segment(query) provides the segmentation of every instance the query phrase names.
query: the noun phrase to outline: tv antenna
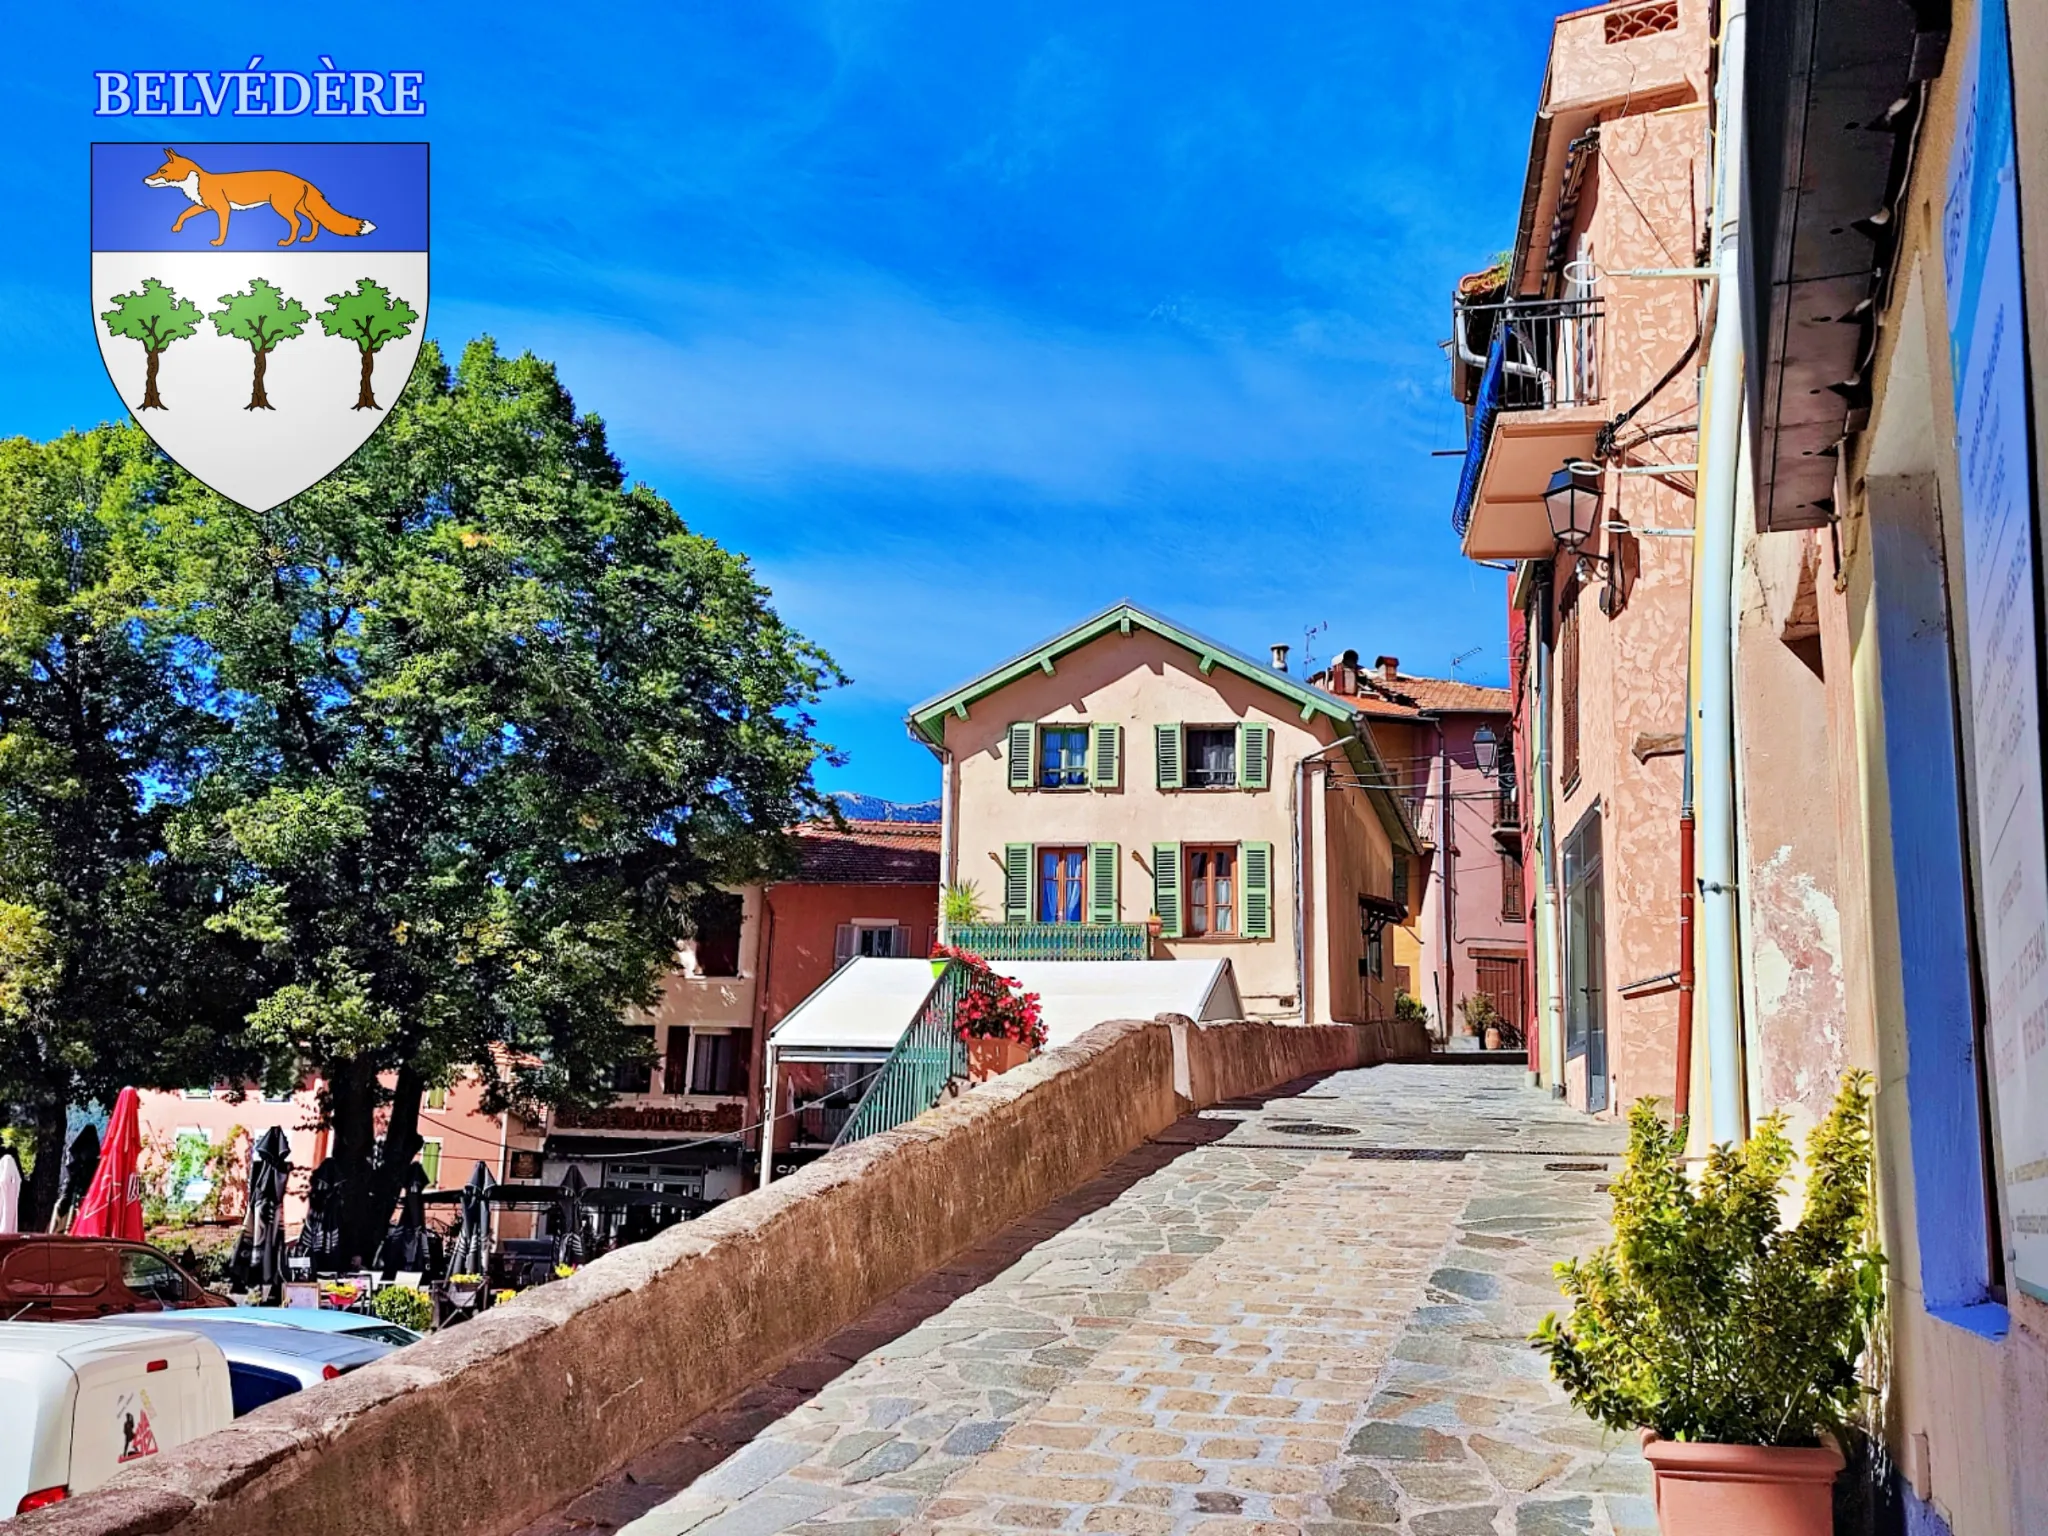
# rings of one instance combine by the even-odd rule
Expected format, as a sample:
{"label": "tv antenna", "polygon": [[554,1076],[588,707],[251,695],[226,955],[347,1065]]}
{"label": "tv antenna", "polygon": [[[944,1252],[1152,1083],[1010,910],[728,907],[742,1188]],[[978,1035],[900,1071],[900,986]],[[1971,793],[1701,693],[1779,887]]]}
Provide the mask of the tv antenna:
{"label": "tv antenna", "polygon": [[1454,681],[1459,667],[1484,651],[1485,646],[1475,646],[1454,656],[1450,662],[1450,671]]}
{"label": "tv antenna", "polygon": [[1302,676],[1306,678],[1314,674],[1314,654],[1311,648],[1316,637],[1328,630],[1327,620],[1312,626],[1305,626],[1303,632],[1304,637],[1302,663]]}

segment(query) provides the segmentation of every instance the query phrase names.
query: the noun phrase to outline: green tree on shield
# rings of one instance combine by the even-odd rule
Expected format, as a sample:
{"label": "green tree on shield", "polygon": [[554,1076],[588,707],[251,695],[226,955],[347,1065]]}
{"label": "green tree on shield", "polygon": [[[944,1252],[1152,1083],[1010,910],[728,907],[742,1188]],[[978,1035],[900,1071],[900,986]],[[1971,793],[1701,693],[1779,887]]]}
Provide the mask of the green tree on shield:
{"label": "green tree on shield", "polygon": [[285,297],[276,286],[263,278],[253,279],[247,292],[220,296],[224,307],[209,315],[219,335],[246,341],[255,353],[251,399],[245,409],[273,409],[264,387],[267,356],[281,341],[301,336],[312,315],[298,300]]}
{"label": "green tree on shield", "polygon": [[316,315],[326,335],[346,338],[358,346],[361,357],[359,394],[353,409],[380,409],[372,391],[372,375],[375,355],[386,342],[408,336],[419,316],[404,300],[394,298],[389,291],[368,277],[359,278],[354,291],[327,296],[329,308]]}
{"label": "green tree on shield", "polygon": [[193,336],[202,318],[201,310],[189,300],[182,299],[167,285],[157,278],[147,278],[138,291],[115,296],[114,307],[100,316],[113,336],[140,341],[146,349],[147,365],[144,396],[138,409],[166,409],[158,391],[159,359],[171,343]]}

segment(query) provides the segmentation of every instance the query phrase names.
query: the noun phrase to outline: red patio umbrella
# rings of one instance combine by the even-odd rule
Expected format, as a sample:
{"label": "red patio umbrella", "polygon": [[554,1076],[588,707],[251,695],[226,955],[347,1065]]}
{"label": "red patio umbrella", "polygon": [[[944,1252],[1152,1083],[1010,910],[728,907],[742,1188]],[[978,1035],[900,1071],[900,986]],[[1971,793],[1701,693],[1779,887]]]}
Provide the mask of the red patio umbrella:
{"label": "red patio umbrella", "polygon": [[140,1242],[144,1237],[138,1165],[141,1145],[138,1096],[134,1088],[123,1088],[116,1098],[95,1174],[71,1228],[72,1235],[108,1237]]}

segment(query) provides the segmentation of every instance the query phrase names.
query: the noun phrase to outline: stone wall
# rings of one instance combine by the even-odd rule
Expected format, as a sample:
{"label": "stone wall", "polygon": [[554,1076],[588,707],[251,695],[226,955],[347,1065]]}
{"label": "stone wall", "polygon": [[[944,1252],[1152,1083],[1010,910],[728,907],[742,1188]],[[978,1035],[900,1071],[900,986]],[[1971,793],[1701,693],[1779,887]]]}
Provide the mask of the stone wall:
{"label": "stone wall", "polygon": [[1317,1028],[1122,1021],[1107,1024],[899,1129],[848,1147],[789,1177],[349,1376],[261,1409],[225,1432],[153,1459],[100,1490],[16,1521],[21,1536],[246,1536],[292,1530],[332,1536],[496,1536],[530,1521],[858,1317],[875,1303],[998,1229],[1054,1200],[1195,1107],[1317,1072],[1427,1052],[1419,1032],[1388,1025]]}

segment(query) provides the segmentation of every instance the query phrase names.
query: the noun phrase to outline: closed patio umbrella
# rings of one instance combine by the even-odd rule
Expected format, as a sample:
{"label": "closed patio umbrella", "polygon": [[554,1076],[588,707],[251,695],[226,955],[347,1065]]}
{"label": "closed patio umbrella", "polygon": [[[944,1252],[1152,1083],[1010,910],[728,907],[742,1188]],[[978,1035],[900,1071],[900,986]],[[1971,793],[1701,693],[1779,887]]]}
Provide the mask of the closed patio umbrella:
{"label": "closed patio umbrella", "polygon": [[478,1160],[460,1195],[460,1223],[455,1241],[449,1252],[447,1268],[450,1276],[467,1274],[484,1275],[488,1261],[490,1237],[489,1192],[495,1181],[486,1165]]}
{"label": "closed patio umbrella", "polygon": [[231,1262],[230,1278],[233,1289],[279,1295],[285,1277],[283,1208],[291,1169],[288,1138],[280,1127],[270,1127],[253,1148],[244,1221]]}
{"label": "closed patio umbrella", "polygon": [[430,1273],[439,1266],[439,1237],[427,1226],[424,1205],[427,1177],[422,1166],[415,1162],[408,1171],[398,1217],[381,1243],[375,1265],[388,1279],[399,1271]]}
{"label": "closed patio umbrella", "polygon": [[553,1234],[555,1238],[556,1263],[568,1265],[582,1264],[589,1255],[589,1240],[583,1229],[583,1208],[587,1183],[577,1167],[570,1165],[560,1185],[553,1213]]}
{"label": "closed patio umbrella", "polygon": [[14,1234],[19,1232],[19,1207],[22,1178],[18,1164],[11,1154],[0,1154],[0,1234]]}
{"label": "closed patio umbrella", "polygon": [[86,1122],[72,1141],[66,1155],[62,1173],[62,1185],[59,1199],[51,1214],[50,1231],[61,1231],[63,1222],[80,1207],[89,1188],[100,1157],[101,1139],[96,1123]]}
{"label": "closed patio umbrella", "polygon": [[314,1169],[309,1185],[307,1213],[292,1248],[294,1256],[310,1260],[315,1274],[334,1274],[342,1268],[342,1236],[338,1222],[337,1199],[343,1177],[343,1166],[339,1157],[329,1156]]}
{"label": "closed patio umbrella", "polygon": [[117,1096],[92,1181],[71,1229],[72,1235],[107,1237],[139,1242],[144,1238],[138,1168],[141,1143],[139,1123],[139,1098],[134,1088],[123,1088]]}

